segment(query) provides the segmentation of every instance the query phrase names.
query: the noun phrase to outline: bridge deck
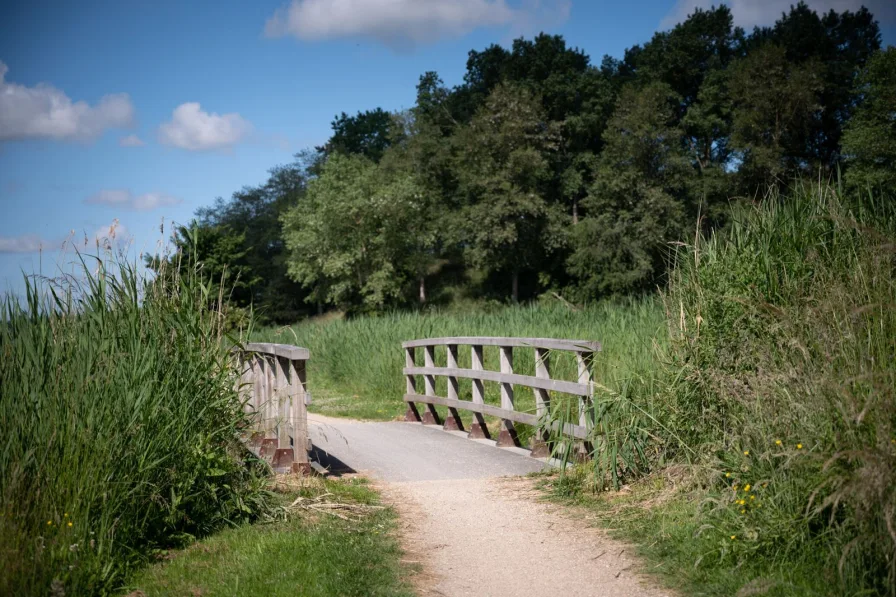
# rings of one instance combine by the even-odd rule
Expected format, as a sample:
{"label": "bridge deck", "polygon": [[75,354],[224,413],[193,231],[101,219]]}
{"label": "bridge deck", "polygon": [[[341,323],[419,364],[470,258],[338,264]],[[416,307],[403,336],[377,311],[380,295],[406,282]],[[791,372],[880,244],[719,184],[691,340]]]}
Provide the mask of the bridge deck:
{"label": "bridge deck", "polygon": [[318,459],[335,471],[344,466],[388,482],[424,481],[484,478],[526,474],[543,470],[547,462],[528,457],[528,451],[516,448],[496,448],[491,440],[468,440],[465,433],[445,432],[441,428],[401,422],[362,422],[309,414],[309,432],[314,448],[313,459]]}

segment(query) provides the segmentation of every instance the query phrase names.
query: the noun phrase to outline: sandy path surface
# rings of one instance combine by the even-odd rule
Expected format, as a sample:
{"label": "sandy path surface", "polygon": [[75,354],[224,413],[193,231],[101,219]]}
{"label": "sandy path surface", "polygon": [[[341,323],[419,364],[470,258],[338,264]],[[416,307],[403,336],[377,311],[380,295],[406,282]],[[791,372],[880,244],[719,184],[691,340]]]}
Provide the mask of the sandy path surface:
{"label": "sandy path surface", "polygon": [[477,596],[538,595],[618,597],[671,595],[637,576],[637,562],[629,556],[629,549],[572,517],[559,506],[539,501],[531,480],[517,476],[542,469],[546,464],[523,455],[429,427],[406,423],[365,423],[309,415],[312,440],[322,460],[329,463],[335,471],[358,471],[371,477],[400,515],[402,539],[410,561],[419,562],[423,570],[416,580],[420,596]]}

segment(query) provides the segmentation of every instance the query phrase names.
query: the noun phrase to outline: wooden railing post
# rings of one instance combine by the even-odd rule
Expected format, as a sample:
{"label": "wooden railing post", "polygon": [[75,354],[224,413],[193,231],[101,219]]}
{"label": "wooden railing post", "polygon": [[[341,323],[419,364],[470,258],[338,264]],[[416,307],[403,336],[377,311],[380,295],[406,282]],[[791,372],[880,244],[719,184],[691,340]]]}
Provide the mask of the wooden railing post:
{"label": "wooden railing post", "polygon": [[[434,425],[439,425],[442,423],[434,404],[426,403],[426,410],[423,416],[423,424]],[[436,396],[435,387],[435,375],[424,375],[424,387],[426,396]],[[426,346],[424,349],[424,366],[431,368],[435,367],[434,360],[434,346]]]}
{"label": "wooden railing post", "polygon": [[[449,430],[464,431],[464,427],[462,421],[456,408],[449,407],[449,412],[444,425],[444,429]],[[447,376],[448,390],[448,399],[459,400],[459,393],[458,378],[455,376]],[[456,344],[447,345],[447,367],[451,369],[458,369],[457,356],[458,348]]]}
{"label": "wooden railing post", "polygon": [[[519,442],[513,421],[506,419],[502,419],[500,432],[497,442],[498,447],[519,446]],[[513,374],[513,346],[500,346],[500,372],[504,374]],[[514,389],[512,383],[501,382],[501,408],[510,411],[514,411]]]}
{"label": "wooden railing post", "polygon": [[[578,373],[578,380],[580,384],[586,384],[589,389],[588,394],[579,396],[579,425],[590,432],[593,427],[593,390],[591,370],[594,352],[576,352],[576,357]],[[581,446],[582,456],[587,458],[593,450],[590,441],[584,441]]]}
{"label": "wooden railing post", "polygon": [[[415,403],[411,401],[407,401],[408,408],[405,415],[405,421],[412,422],[420,422],[421,418]],[[416,377],[412,374],[406,375],[406,394],[416,394]],[[405,348],[406,362],[406,367],[415,367],[415,348],[410,348]]]}
{"label": "wooden railing post", "polygon": [[[549,433],[544,425],[548,415],[550,404],[550,394],[548,390],[541,388],[533,388],[536,405],[536,413],[539,423],[539,427],[536,435],[533,439],[532,450],[532,456],[538,458],[549,457],[551,451],[548,443]],[[549,356],[549,351],[542,348],[535,348],[535,370],[536,378],[543,379],[550,379]]]}
{"label": "wooden railing post", "polygon": [[[490,439],[490,434],[482,414],[478,412],[473,412],[474,417],[468,437],[476,439],[479,438]],[[472,379],[472,402],[476,405],[484,405],[484,384],[482,380],[476,379]],[[472,345],[471,349],[472,368],[475,372],[484,370],[483,363],[483,346]]]}
{"label": "wooden railing post", "polygon": [[291,424],[293,443],[292,473],[310,474],[311,470],[308,452],[311,448],[308,435],[307,420],[306,364],[304,360],[289,360],[289,366],[291,409]]}

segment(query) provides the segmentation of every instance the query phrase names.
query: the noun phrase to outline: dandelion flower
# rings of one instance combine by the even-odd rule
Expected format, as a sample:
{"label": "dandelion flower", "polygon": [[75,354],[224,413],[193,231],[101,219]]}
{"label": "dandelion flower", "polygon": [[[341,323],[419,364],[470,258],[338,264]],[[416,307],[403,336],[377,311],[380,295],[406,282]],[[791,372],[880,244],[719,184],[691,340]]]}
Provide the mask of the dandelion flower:
{"label": "dandelion flower", "polygon": [[50,520],[48,520],[47,523],[48,526],[51,526],[52,525],[52,521]]}
{"label": "dandelion flower", "polygon": [[72,527],[73,525],[73,524],[70,520],[67,524],[68,527]]}
{"label": "dandelion flower", "polygon": [[746,510],[745,509],[741,509],[740,513],[743,514],[745,514]]}
{"label": "dandelion flower", "polygon": [[749,450],[746,450],[742,453],[745,455],[749,455]]}
{"label": "dandelion flower", "polygon": [[750,498],[751,500],[755,500],[755,495],[751,495]]}
{"label": "dandelion flower", "polygon": [[64,518],[68,518],[69,514],[68,513],[64,513]]}
{"label": "dandelion flower", "polygon": [[732,487],[734,491],[737,491],[738,489],[738,485],[734,484],[736,485],[732,485],[734,486]]}
{"label": "dandelion flower", "polygon": [[744,486],[744,490],[745,492],[749,492],[751,488],[751,486],[752,485],[748,484]]}
{"label": "dandelion flower", "polygon": [[730,538],[731,540],[735,540],[736,539],[736,535],[731,535]]}
{"label": "dandelion flower", "polygon": [[777,446],[781,446],[782,444],[782,440],[779,439],[775,441],[775,443]]}
{"label": "dandelion flower", "polygon": [[803,447],[804,446],[800,443],[798,443],[796,447],[798,448],[796,449],[802,449]]}
{"label": "dandelion flower", "polygon": [[731,474],[730,472],[726,472],[725,476],[726,478],[730,478]]}

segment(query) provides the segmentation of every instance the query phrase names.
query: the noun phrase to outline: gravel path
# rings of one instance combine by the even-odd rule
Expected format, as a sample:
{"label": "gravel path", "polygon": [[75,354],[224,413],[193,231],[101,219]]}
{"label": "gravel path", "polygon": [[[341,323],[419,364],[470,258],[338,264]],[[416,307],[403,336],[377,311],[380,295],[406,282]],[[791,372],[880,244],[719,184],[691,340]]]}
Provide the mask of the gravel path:
{"label": "gravel path", "polygon": [[475,596],[540,595],[613,597],[670,595],[639,578],[625,546],[607,538],[598,531],[565,514],[561,507],[538,501],[530,480],[518,476],[544,469],[545,463],[525,456],[522,450],[497,449],[485,441],[473,440],[436,428],[407,423],[369,423],[309,415],[311,436],[319,458],[335,472],[359,472],[371,477],[400,514],[403,540],[409,560],[419,562],[424,569],[417,580],[420,596]]}

